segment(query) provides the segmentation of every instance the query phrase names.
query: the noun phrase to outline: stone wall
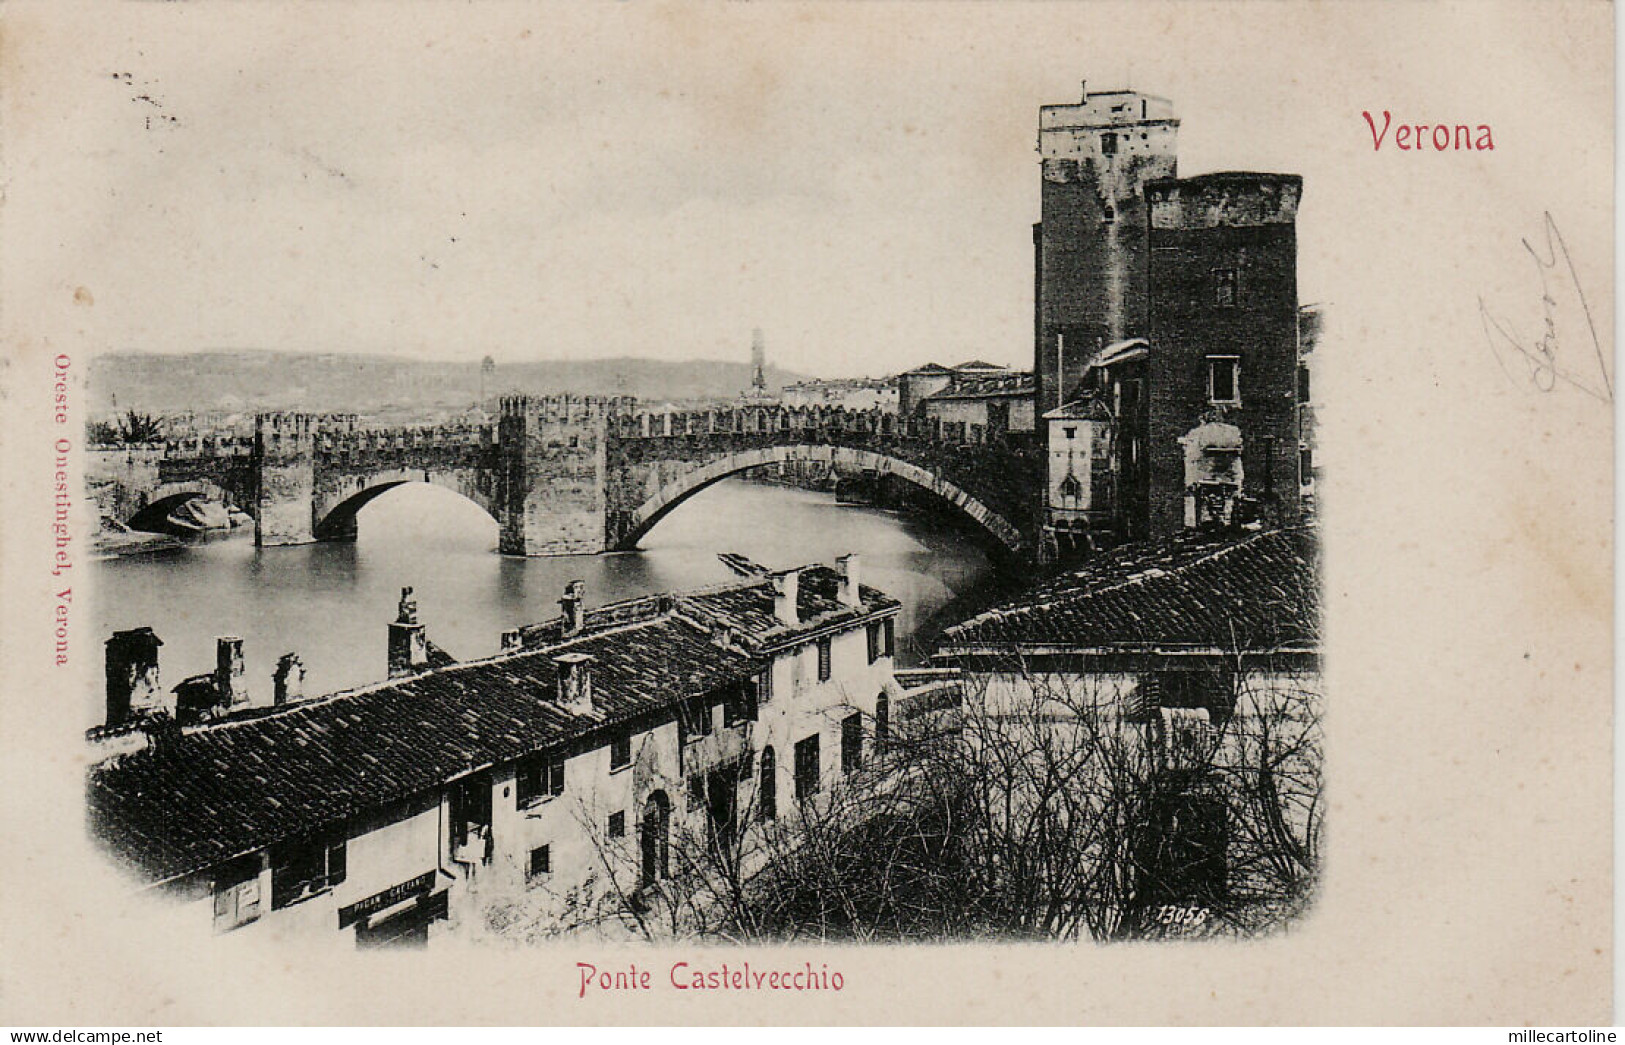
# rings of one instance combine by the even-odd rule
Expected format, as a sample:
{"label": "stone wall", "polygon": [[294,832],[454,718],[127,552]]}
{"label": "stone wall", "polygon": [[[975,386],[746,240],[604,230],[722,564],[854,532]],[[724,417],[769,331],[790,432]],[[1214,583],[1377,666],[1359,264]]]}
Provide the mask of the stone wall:
{"label": "stone wall", "polygon": [[160,486],[159,467],[165,453],[162,443],[135,446],[107,447],[88,447],[83,457],[84,478],[88,498],[95,503],[99,519],[125,524],[148,505],[153,492]]}

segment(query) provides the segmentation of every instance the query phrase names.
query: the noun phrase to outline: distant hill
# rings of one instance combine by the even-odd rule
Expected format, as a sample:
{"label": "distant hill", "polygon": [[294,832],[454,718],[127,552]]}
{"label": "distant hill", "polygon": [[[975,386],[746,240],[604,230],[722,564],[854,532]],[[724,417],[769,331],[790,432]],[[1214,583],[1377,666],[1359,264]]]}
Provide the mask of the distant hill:
{"label": "distant hill", "polygon": [[[480,361],[452,362],[404,360],[386,356],[244,350],[167,355],[110,352],[93,358],[87,376],[89,411],[94,416],[130,410],[146,413],[233,412],[268,409],[372,414],[462,410],[480,398]],[[548,394],[566,392],[597,395],[630,395],[653,402],[732,398],[750,387],[751,369],[748,363],[696,360],[670,362],[631,358],[498,364],[485,389],[488,396],[510,393]],[[771,391],[806,377],[769,367],[765,376]]]}

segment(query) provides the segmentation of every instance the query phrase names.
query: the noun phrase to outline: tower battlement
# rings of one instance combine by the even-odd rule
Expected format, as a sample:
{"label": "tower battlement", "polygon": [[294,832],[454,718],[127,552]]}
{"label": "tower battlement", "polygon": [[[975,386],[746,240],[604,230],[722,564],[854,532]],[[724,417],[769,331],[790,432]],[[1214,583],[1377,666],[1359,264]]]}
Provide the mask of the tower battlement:
{"label": "tower battlement", "polygon": [[577,422],[630,413],[635,409],[637,400],[631,396],[605,396],[559,394],[546,396],[513,395],[501,397],[499,404],[499,418],[503,421],[521,419],[554,422]]}
{"label": "tower battlement", "polygon": [[[1171,102],[1164,98],[1127,91],[1113,91],[1089,95],[1079,104],[1040,107],[1038,142],[1045,180],[1055,182],[1098,182],[1106,197],[1122,199],[1137,194],[1146,177],[1172,176],[1179,123]],[[1115,171],[1131,171],[1133,177],[1109,177]],[[1138,167],[1155,167],[1141,174]]]}
{"label": "tower battlement", "polygon": [[1151,182],[1146,187],[1152,230],[1164,230],[1294,224],[1302,187],[1302,177],[1290,174],[1244,172],[1223,172],[1182,179],[1163,179]]}

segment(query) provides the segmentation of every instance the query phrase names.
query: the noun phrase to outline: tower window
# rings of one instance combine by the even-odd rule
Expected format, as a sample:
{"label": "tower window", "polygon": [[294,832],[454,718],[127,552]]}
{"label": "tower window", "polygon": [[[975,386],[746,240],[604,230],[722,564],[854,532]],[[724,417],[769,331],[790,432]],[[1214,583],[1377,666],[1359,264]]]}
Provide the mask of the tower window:
{"label": "tower window", "polygon": [[1228,267],[1214,270],[1214,304],[1223,307],[1231,307],[1237,305],[1238,275],[1235,267]]}
{"label": "tower window", "polygon": [[1059,483],[1059,492],[1062,498],[1069,499],[1075,499],[1081,496],[1082,491],[1081,484],[1075,475],[1069,474]]}
{"label": "tower window", "polygon": [[1216,405],[1220,404],[1233,405],[1239,404],[1239,357],[1231,356],[1209,356],[1208,361],[1210,402]]}
{"label": "tower window", "polygon": [[1102,154],[1108,156],[1115,155],[1117,148],[1117,135],[1112,132],[1106,132],[1101,135],[1100,141]]}

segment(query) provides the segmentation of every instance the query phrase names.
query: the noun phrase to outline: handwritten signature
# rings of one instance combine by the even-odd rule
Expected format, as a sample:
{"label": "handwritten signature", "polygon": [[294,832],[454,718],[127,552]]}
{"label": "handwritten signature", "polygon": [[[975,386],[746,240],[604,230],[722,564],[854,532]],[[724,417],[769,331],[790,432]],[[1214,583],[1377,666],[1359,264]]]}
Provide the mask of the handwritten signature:
{"label": "handwritten signature", "polygon": [[[1612,388],[1608,362],[1570,254],[1550,212],[1544,213],[1544,253],[1526,239],[1522,241],[1539,274],[1542,290],[1543,322],[1540,336],[1526,339],[1509,322],[1493,314],[1481,295],[1479,299],[1480,318],[1491,350],[1508,380],[1519,381],[1507,362],[1524,365],[1526,380],[1541,392],[1553,392],[1561,383],[1603,402],[1612,402]],[[1567,354],[1559,332],[1579,324],[1571,311],[1560,308],[1558,296],[1564,279],[1576,299],[1584,322],[1580,361],[1571,363],[1572,353]],[[1584,354],[1584,341],[1589,341],[1591,359]],[[1596,373],[1588,372],[1594,358]]]}

